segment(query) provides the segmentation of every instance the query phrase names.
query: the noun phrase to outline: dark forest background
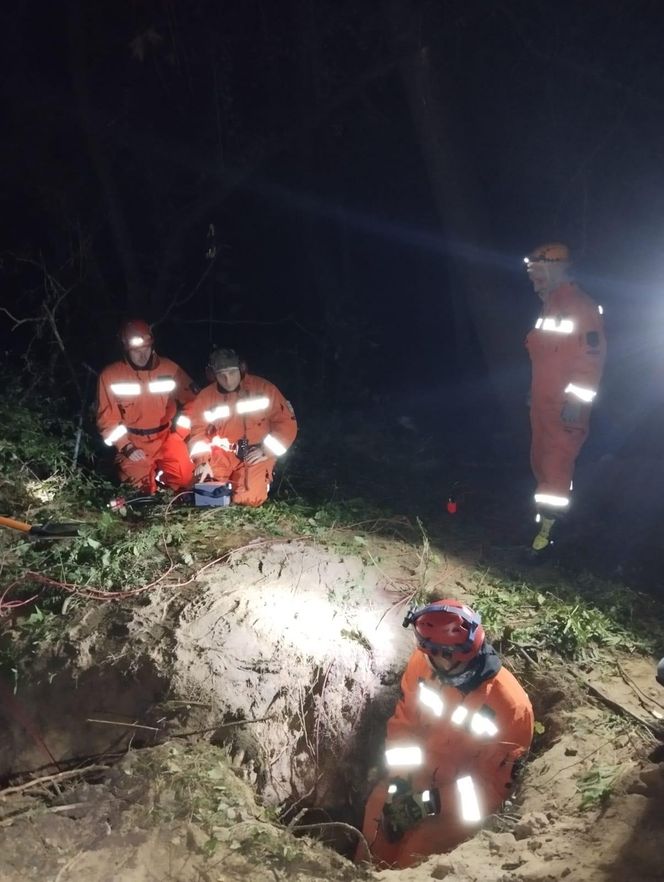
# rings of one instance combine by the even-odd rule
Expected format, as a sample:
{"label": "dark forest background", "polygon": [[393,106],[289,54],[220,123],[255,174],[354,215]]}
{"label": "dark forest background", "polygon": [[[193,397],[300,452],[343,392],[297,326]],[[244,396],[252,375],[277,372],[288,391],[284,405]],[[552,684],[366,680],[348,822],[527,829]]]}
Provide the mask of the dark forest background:
{"label": "dark forest background", "polygon": [[63,389],[76,412],[89,366],[97,370],[117,355],[117,327],[123,316],[143,316],[155,324],[159,348],[201,380],[211,342],[240,348],[253,369],[281,385],[305,420],[318,411],[396,421],[405,415],[418,432],[434,429],[489,457],[508,457],[525,443],[529,366],[522,342],[539,309],[523,271],[522,256],[540,241],[561,239],[571,245],[583,284],[604,307],[611,355],[589,450],[616,455],[635,445],[658,455],[663,361],[664,215],[664,64],[661,51],[662,11],[659,2],[541,2],[537,0],[387,0],[367,3],[338,0],[186,0],[68,0],[62,3],[8,0],[0,10],[2,100],[5,120],[0,145],[0,212],[1,290],[0,337],[5,371],[25,372],[37,387]]}

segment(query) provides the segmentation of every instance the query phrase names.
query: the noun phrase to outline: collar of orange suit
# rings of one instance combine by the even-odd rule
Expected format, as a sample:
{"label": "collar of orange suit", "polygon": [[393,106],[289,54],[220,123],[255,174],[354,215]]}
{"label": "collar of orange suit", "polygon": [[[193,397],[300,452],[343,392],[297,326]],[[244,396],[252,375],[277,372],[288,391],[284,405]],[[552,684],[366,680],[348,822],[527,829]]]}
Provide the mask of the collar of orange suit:
{"label": "collar of orange suit", "polygon": [[456,687],[462,694],[467,694],[478,688],[482,683],[495,676],[500,671],[502,664],[497,654],[491,645],[485,642],[481,650],[464,671],[454,675],[447,675],[445,672],[432,667],[435,675],[444,685]]}

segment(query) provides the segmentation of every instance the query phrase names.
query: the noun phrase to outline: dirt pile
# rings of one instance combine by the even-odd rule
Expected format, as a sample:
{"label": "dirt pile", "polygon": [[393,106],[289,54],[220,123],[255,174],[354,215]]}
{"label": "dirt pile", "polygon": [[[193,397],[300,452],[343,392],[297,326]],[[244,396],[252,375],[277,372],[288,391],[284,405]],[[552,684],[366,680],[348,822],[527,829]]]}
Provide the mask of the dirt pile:
{"label": "dirt pile", "polygon": [[[405,544],[382,539],[348,536],[338,546],[302,541],[259,541],[206,572],[204,581],[182,593],[155,592],[138,605],[87,610],[51,659],[43,658],[35,668],[37,683],[22,684],[17,697],[30,709],[59,761],[82,749],[107,753],[174,738],[178,741],[131,753],[118,765],[64,791],[46,784],[0,801],[0,882],[53,879],[57,882],[143,882],[151,879],[214,882],[235,879],[356,879],[365,873],[333,853],[294,839],[289,831],[275,824],[277,807],[284,823],[302,824],[312,819],[333,824],[315,832],[326,837],[336,822],[359,823],[373,765],[380,760],[385,721],[396,701],[400,673],[413,644],[402,624],[404,599],[424,585],[471,600],[476,574],[429,561]],[[541,731],[517,797],[471,841],[414,869],[381,875],[397,882],[445,879],[449,882],[541,882],[565,878],[586,882],[653,882],[664,878],[655,835],[664,804],[664,778],[661,767],[646,759],[657,743],[649,733],[664,712],[650,660],[611,650],[611,657],[578,668],[543,659],[537,664],[518,658],[517,672],[531,695]],[[3,741],[24,764],[38,752],[16,725],[4,732]],[[44,682],[43,672],[57,670],[50,684]]]}

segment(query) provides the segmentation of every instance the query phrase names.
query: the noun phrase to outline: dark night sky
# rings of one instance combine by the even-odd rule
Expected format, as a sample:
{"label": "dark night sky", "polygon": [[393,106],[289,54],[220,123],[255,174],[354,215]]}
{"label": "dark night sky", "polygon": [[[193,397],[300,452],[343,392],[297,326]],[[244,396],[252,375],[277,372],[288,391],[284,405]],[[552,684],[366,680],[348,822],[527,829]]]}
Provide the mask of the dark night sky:
{"label": "dark night sky", "polygon": [[[590,293],[606,305],[612,355],[608,376],[607,426],[624,405],[643,410],[652,398],[634,395],[645,384],[656,397],[662,365],[660,293],[664,274],[664,74],[660,43],[662,15],[658,2],[408,2],[364,3],[333,0],[108,2],[10,0],[2,6],[2,98],[7,120],[0,145],[0,225],[4,302],[18,318],[38,313],[43,296],[39,269],[15,258],[40,259],[71,292],[59,308],[58,319],[73,362],[100,366],[114,355],[114,333],[122,316],[135,311],[158,323],[162,349],[199,375],[210,340],[239,346],[257,370],[291,389],[291,395],[343,407],[393,393],[425,406],[483,381],[486,371],[458,266],[479,265],[495,297],[496,324],[514,352],[514,397],[526,395],[528,363],[520,344],[538,309],[522,271],[521,256],[541,240],[564,239],[573,249]],[[472,185],[476,239],[459,231],[459,205],[437,202],[403,79],[403,61],[427,50],[448,152],[464,170],[457,186]],[[11,333],[11,322],[1,318],[0,338],[13,359],[30,340],[30,325]],[[208,224],[215,223],[218,260],[194,292],[205,270]],[[45,360],[53,344],[47,334],[32,351]],[[396,33],[390,9],[406,26]]]}

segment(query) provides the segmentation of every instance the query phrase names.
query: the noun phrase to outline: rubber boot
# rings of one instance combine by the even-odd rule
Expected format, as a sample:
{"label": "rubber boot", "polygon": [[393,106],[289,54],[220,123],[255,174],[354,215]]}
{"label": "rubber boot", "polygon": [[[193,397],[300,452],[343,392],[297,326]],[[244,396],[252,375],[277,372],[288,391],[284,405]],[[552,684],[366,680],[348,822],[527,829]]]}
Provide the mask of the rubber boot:
{"label": "rubber boot", "polygon": [[551,533],[555,523],[555,519],[542,516],[540,524],[540,528],[533,540],[531,546],[531,550],[536,554],[541,554],[544,550],[548,548],[551,543]]}

